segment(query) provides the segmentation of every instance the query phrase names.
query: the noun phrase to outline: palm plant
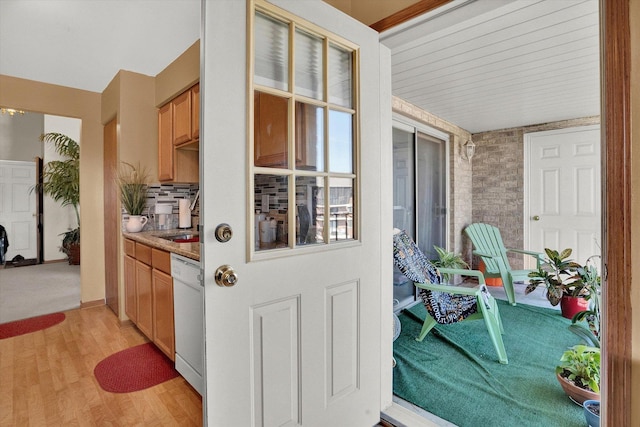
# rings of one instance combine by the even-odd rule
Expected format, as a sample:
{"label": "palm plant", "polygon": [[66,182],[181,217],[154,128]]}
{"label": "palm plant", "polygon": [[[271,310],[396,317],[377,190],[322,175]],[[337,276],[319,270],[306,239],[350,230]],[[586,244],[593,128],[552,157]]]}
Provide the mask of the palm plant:
{"label": "palm plant", "polygon": [[42,175],[42,184],[38,186],[41,191],[63,206],[72,206],[75,213],[77,224],[76,228],[64,233],[63,243],[60,250],[69,256],[70,244],[80,244],[80,223],[79,210],[80,194],[79,190],[80,182],[79,176],[80,154],[80,148],[78,143],[68,136],[60,133],[51,132],[40,135],[40,140],[46,143],[54,143],[55,151],[64,159],[50,161],[44,165]]}

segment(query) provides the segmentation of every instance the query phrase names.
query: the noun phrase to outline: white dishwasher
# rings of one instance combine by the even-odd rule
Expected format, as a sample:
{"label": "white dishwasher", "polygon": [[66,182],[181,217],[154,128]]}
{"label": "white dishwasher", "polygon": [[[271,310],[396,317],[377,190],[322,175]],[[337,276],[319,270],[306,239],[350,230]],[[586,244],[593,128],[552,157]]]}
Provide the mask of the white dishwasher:
{"label": "white dishwasher", "polygon": [[200,275],[200,262],[172,253],[171,258],[171,271],[173,279],[174,297],[175,350],[175,369],[202,395],[203,390],[204,354],[204,290]]}

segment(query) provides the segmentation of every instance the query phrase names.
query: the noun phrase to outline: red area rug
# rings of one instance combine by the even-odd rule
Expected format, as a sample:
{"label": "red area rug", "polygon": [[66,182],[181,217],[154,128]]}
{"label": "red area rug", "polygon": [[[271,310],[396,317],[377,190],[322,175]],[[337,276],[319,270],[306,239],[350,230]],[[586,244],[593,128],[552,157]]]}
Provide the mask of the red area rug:
{"label": "red area rug", "polygon": [[66,319],[64,313],[54,313],[21,320],[0,324],[0,339],[10,338],[48,328],[57,324]]}
{"label": "red area rug", "polygon": [[97,364],[94,370],[94,374],[99,384],[104,390],[115,393],[127,393],[142,390],[156,385],[180,375],[174,368],[173,362],[168,358],[152,343],[146,343],[116,353],[106,358]]}

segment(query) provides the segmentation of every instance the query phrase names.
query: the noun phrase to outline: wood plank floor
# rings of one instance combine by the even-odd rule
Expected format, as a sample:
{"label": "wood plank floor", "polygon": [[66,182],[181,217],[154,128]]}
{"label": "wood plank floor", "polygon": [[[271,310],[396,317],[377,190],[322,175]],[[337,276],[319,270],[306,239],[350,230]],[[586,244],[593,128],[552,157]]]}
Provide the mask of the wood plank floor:
{"label": "wood plank floor", "polygon": [[151,388],[133,393],[115,394],[102,390],[92,373],[96,364],[107,356],[119,351],[148,341],[134,326],[121,327],[115,315],[105,306],[67,311],[65,321],[48,329],[16,337],[0,340],[0,426],[202,426],[202,399],[181,376]]}

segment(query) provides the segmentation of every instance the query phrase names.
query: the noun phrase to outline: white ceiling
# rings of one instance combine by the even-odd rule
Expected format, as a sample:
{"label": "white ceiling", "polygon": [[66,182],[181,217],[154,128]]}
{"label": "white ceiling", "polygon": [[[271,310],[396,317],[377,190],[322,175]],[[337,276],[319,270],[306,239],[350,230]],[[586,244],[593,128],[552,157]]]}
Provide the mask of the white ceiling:
{"label": "white ceiling", "polygon": [[600,115],[599,60],[599,21],[597,0],[455,0],[446,6],[383,33],[380,38],[392,50],[392,88],[393,94],[473,133],[596,115]]}
{"label": "white ceiling", "polygon": [[13,76],[97,92],[102,92],[120,69],[138,72],[147,75],[155,76],[200,37],[200,0],[0,0],[0,74]]}
{"label": "white ceiling", "polygon": [[[393,94],[471,132],[500,129],[599,114],[599,59],[598,0],[455,0],[446,6],[381,34],[382,42],[392,49],[393,77]],[[102,92],[120,68],[154,76],[200,37],[200,0],[0,0],[0,74],[35,80],[98,92]]]}

